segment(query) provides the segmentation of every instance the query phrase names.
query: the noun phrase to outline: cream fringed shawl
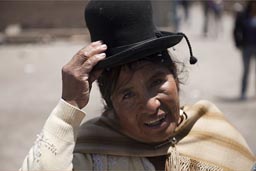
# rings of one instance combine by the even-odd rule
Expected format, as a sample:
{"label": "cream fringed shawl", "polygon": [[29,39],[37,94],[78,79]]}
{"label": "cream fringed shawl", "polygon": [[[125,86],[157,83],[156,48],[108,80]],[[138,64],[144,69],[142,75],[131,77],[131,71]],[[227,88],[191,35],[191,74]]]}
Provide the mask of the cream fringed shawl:
{"label": "cream fringed shawl", "polygon": [[183,109],[185,118],[176,130],[175,137],[164,143],[156,145],[142,143],[134,140],[126,136],[119,131],[117,122],[114,118],[113,114],[109,113],[98,118],[92,120],[83,125],[78,136],[75,152],[87,154],[103,154],[119,156],[154,157],[153,156],[167,155],[165,170],[205,170],[209,171],[222,170],[239,170],[243,171],[251,169],[256,160],[243,137],[240,134],[229,122],[227,122],[222,113],[211,103],[207,101],[201,101],[191,106],[185,106]]}

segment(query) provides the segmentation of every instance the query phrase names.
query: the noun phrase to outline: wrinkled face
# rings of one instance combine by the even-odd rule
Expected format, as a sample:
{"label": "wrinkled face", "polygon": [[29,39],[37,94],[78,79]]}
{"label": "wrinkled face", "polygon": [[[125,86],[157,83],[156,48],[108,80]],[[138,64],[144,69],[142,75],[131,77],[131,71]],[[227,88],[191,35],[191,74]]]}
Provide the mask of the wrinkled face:
{"label": "wrinkled face", "polygon": [[150,62],[145,61],[137,64],[136,65],[135,69],[131,70],[127,68],[122,68],[116,87],[111,97],[114,109],[119,120],[123,132],[127,135],[137,140],[148,143],[155,143],[167,140],[174,132],[179,120],[179,97],[177,83],[170,71],[166,67]]}

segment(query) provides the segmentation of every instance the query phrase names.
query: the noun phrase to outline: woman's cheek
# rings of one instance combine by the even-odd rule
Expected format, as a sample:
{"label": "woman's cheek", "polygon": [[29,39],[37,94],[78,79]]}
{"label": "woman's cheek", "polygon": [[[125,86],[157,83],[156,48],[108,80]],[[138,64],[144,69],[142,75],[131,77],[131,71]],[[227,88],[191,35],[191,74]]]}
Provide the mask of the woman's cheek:
{"label": "woman's cheek", "polygon": [[127,110],[132,109],[136,106],[138,102],[137,101],[135,97],[131,97],[133,98],[128,99],[124,101],[123,100],[122,106],[125,107],[123,108]]}
{"label": "woman's cheek", "polygon": [[173,82],[167,82],[167,83],[163,85],[163,88],[167,94],[174,95],[178,95],[178,88],[175,81],[171,81]]}

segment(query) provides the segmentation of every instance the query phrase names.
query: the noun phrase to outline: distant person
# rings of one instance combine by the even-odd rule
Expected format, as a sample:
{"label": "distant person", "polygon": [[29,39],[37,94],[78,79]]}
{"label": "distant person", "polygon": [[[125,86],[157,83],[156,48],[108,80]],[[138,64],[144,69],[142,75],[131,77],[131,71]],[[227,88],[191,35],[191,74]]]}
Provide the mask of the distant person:
{"label": "distant person", "polygon": [[206,1],[202,1],[203,11],[203,34],[206,38],[208,31],[209,16],[209,7],[208,0],[204,0]]}
{"label": "distant person", "polygon": [[[249,1],[248,1],[244,10],[240,12],[237,12],[235,22],[233,33],[235,44],[238,49],[241,50],[242,56],[243,72],[242,76],[241,85],[240,99],[242,100],[246,99],[246,95],[248,84],[247,85],[249,73],[251,60],[255,60],[256,58],[256,1],[252,0],[251,0]],[[255,87],[256,89],[256,85],[255,83]]]}
{"label": "distant person", "polygon": [[[176,32],[180,31],[181,26],[183,18],[184,20],[184,22],[187,23],[189,22],[190,12],[191,1],[189,0],[172,0],[170,1],[171,5],[171,20],[173,31]],[[183,12],[183,16],[182,14]]]}
{"label": "distant person", "polygon": [[180,6],[182,7],[184,14],[184,18],[185,22],[188,22],[190,16],[190,12],[191,0],[179,0]]}
{"label": "distant person", "polygon": [[[203,13],[204,17],[203,26],[203,36],[205,37],[209,36],[209,32],[213,32],[213,34],[216,38],[218,36],[222,29],[222,21],[223,9],[224,3],[223,5],[223,0],[204,0],[206,1],[202,1],[203,5]],[[213,20],[211,20],[211,17],[213,17]],[[211,31],[210,29],[211,27]]]}
{"label": "distant person", "polygon": [[171,13],[170,11],[171,17],[170,15],[171,21],[171,25],[174,32],[178,32],[180,29],[180,17],[178,13],[179,0],[172,0],[170,1],[171,9]]}

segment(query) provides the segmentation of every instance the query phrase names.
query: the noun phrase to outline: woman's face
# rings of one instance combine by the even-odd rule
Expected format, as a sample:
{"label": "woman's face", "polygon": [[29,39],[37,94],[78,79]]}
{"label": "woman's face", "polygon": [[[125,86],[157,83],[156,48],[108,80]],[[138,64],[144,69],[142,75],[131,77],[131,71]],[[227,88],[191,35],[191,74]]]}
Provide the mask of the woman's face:
{"label": "woman's face", "polygon": [[146,61],[145,61],[134,64],[136,68],[132,70],[123,67],[120,74],[116,87],[111,97],[112,103],[115,111],[120,123],[122,131],[127,135],[142,142],[153,143],[165,141],[173,134],[179,120],[179,97],[177,83],[170,71],[165,67],[161,65]]}

